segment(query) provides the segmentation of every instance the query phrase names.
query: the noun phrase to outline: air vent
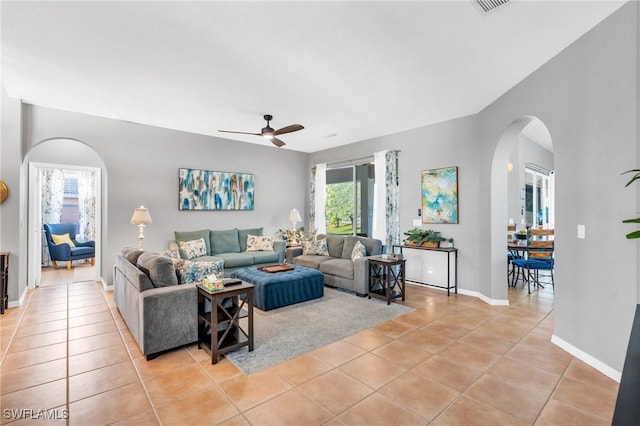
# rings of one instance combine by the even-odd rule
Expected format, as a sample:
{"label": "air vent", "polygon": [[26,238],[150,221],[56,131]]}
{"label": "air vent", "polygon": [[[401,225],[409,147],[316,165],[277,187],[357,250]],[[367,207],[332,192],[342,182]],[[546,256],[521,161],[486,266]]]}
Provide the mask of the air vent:
{"label": "air vent", "polygon": [[488,12],[508,2],[510,0],[475,0],[475,2],[484,12]]}

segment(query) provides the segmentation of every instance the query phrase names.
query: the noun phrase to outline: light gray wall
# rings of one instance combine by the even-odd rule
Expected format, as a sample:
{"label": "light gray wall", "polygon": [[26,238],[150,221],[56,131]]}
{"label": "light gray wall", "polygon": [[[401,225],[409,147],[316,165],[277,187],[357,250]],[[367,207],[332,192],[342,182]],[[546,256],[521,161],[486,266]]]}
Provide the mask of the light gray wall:
{"label": "light gray wall", "polygon": [[478,165],[479,147],[477,140],[477,117],[471,116],[360,142],[346,146],[318,152],[311,154],[310,165],[365,157],[379,151],[396,149],[401,151],[399,155],[399,175],[400,195],[399,212],[401,233],[413,228],[413,219],[419,219],[417,212],[421,205],[421,171],[434,168],[458,166],[459,180],[459,224],[442,224],[424,225],[424,227],[441,231],[443,236],[454,238],[456,247],[460,247],[459,256],[458,283],[461,288],[471,291],[479,291],[478,265],[481,260],[478,248],[478,229],[480,224],[478,220],[479,190],[477,177],[479,173]]}
{"label": "light gray wall", "polygon": [[[138,228],[129,223],[134,208],[142,204],[149,208],[154,223],[145,228],[145,250],[164,251],[175,230],[224,229],[263,226],[266,234],[273,234],[280,228],[292,226],[287,220],[289,211],[296,206],[304,215],[304,202],[308,184],[308,154],[275,148],[176,131],[29,105],[22,117],[26,123],[25,130],[26,152],[33,152],[26,160],[39,162],[64,161],[66,142],[48,140],[58,138],[80,141],[92,149],[103,164],[103,231],[102,276],[111,283],[111,271],[115,256],[123,246],[137,246]],[[178,211],[178,171],[180,167],[255,173],[255,207],[253,211]],[[19,176],[19,168],[13,165],[8,174]],[[19,279],[21,289],[26,285],[26,276],[21,275]],[[18,203],[11,206],[11,214],[18,215]],[[23,161],[18,155],[14,155],[16,165]],[[83,163],[76,157],[72,164]],[[26,185],[19,189],[26,193]],[[26,251],[26,243],[19,249]],[[3,231],[10,227],[5,226],[3,217]],[[17,290],[10,295],[15,299]],[[5,153],[4,146],[2,155],[4,163]]]}
{"label": "light gray wall", "polygon": [[[625,179],[620,173],[638,166],[638,67],[638,3],[630,2],[477,115],[450,121],[312,154],[309,165],[362,157],[384,149],[400,149],[400,221],[402,230],[409,229],[420,203],[419,179],[421,169],[459,165],[460,224],[429,226],[455,238],[460,254],[460,288],[476,291],[493,300],[506,300],[504,241],[509,212],[506,194],[492,189],[492,176],[500,176],[502,192],[507,190],[507,163],[510,154],[517,145],[519,132],[533,116],[541,119],[550,132],[554,148],[553,168],[556,172],[556,259],[555,336],[588,357],[592,357],[603,366],[621,371],[638,293],[638,244],[623,237],[630,228],[620,222],[637,211],[638,190],[624,188]],[[586,224],[587,240],[576,239],[577,224]],[[512,136],[507,131],[512,124],[520,129]]]}
{"label": "light gray wall", "polygon": [[20,191],[20,180],[19,165],[21,161],[21,129],[22,125],[21,116],[21,101],[14,99],[8,98],[3,87],[2,92],[2,107],[0,137],[0,180],[4,181],[8,188],[9,192],[8,198],[0,206],[0,251],[6,251],[10,252],[9,262],[8,291],[10,301],[17,301],[19,294],[19,286],[18,286],[20,271],[19,258],[18,254],[20,249],[20,228],[27,225],[19,215],[19,209],[21,196]]}
{"label": "light gray wall", "polygon": [[[479,114],[482,126],[478,142],[482,144],[481,188],[486,188],[491,179],[492,160],[502,134],[510,123],[519,117],[529,115],[537,117],[547,126],[553,142],[556,177],[556,259],[555,336],[563,341],[614,369],[621,372],[635,306],[638,299],[637,242],[625,240],[624,235],[630,229],[620,221],[637,211],[637,191],[624,188],[625,179],[620,173],[638,166],[638,68],[638,3],[630,2],[562,52]],[[497,194],[484,193],[479,210],[490,212],[492,217],[483,219],[482,226],[487,233],[493,230],[491,220],[504,223],[508,215],[490,202]],[[493,263],[480,273],[482,282],[492,282],[494,292],[502,279],[503,269]],[[576,239],[577,224],[586,224],[587,239]],[[496,247],[485,246],[495,259],[500,255]]]}

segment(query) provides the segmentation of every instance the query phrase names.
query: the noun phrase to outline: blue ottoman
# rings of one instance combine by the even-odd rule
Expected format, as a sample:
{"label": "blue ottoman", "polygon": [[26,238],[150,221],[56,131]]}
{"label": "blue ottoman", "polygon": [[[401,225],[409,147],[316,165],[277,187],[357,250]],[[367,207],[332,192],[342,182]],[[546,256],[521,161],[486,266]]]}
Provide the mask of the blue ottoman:
{"label": "blue ottoman", "polygon": [[284,272],[272,273],[260,271],[255,267],[250,267],[237,270],[231,273],[231,278],[238,278],[254,285],[254,306],[264,311],[323,297],[324,291],[324,275],[317,270],[293,264],[294,270]]}

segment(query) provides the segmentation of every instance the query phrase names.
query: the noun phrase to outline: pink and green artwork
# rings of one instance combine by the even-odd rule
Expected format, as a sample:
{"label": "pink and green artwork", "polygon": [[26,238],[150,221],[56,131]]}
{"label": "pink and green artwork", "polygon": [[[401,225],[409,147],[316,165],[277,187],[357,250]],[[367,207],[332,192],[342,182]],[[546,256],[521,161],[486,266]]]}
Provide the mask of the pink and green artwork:
{"label": "pink and green artwork", "polygon": [[422,224],[428,224],[439,223],[458,224],[458,167],[450,167],[426,170],[421,172],[421,188]]}

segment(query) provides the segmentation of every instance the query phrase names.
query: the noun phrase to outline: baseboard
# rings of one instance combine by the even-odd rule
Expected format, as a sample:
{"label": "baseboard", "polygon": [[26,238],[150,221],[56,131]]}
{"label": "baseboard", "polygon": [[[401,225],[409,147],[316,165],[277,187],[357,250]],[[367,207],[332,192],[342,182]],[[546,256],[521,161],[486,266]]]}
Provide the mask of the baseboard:
{"label": "baseboard", "polygon": [[550,341],[567,352],[576,358],[577,358],[599,371],[618,383],[620,383],[621,377],[621,373],[588,354],[584,352],[553,334]]}
{"label": "baseboard", "polygon": [[[497,306],[509,306],[509,301],[507,300],[492,299],[487,297],[479,292],[462,289],[458,288],[458,294],[460,294],[475,297],[481,300],[490,305]],[[407,284],[423,286],[432,289],[446,292],[447,288],[435,287],[423,284],[407,281]],[[455,290],[451,290],[452,293]]]}
{"label": "baseboard", "polygon": [[17,301],[9,301],[7,306],[10,308],[20,307],[20,306],[24,305],[25,300],[28,292],[28,288],[25,288],[22,293],[20,297]]}
{"label": "baseboard", "polygon": [[99,281],[102,285],[103,289],[103,291],[113,291],[113,285],[108,285],[102,276]]}

